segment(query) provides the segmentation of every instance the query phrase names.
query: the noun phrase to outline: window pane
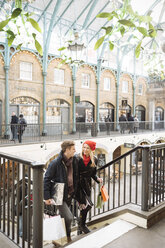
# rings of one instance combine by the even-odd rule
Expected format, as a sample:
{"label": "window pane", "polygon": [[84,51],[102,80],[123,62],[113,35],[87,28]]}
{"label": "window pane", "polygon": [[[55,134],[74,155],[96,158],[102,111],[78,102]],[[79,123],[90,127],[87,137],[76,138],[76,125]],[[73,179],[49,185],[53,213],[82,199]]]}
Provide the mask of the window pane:
{"label": "window pane", "polygon": [[85,88],[89,88],[90,80],[90,75],[88,74],[82,73],[82,87]]}
{"label": "window pane", "polygon": [[110,78],[104,78],[104,90],[106,90],[110,91]]}
{"label": "window pane", "polygon": [[128,81],[122,81],[122,93],[128,93]]}
{"label": "window pane", "polygon": [[64,70],[63,69],[59,69],[55,68],[54,71],[54,83],[59,84],[64,84]]}
{"label": "window pane", "polygon": [[32,63],[26,62],[20,62],[20,79],[31,80],[32,80]]}
{"label": "window pane", "polygon": [[139,84],[138,89],[138,95],[142,95],[143,91],[143,89],[142,84]]}

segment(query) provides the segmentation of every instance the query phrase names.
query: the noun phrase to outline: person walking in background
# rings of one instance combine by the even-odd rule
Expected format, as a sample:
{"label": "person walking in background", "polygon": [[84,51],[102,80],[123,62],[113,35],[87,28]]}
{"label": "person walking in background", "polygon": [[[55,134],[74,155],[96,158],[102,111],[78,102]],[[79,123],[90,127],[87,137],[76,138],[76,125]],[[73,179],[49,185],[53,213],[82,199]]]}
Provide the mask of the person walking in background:
{"label": "person walking in background", "polygon": [[134,133],[134,118],[133,117],[129,112],[128,117],[128,125],[129,133]]}
{"label": "person walking in background", "polygon": [[45,204],[50,205],[53,203],[53,194],[51,189],[52,183],[52,182],[57,183],[64,183],[64,190],[63,201],[62,205],[58,206],[61,217],[64,218],[65,222],[67,238],[67,242],[71,242],[71,223],[73,219],[73,216],[70,209],[72,198],[76,198],[77,192],[79,174],[78,171],[78,167],[77,163],[73,163],[73,157],[76,150],[75,149],[75,145],[74,141],[64,141],[61,145],[61,151],[57,158],[50,162],[50,163],[45,174],[44,181],[44,194]]}
{"label": "person walking in background", "polygon": [[18,137],[19,143],[22,143],[22,139],[23,131],[24,133],[26,126],[27,128],[27,123],[24,117],[23,118],[23,114],[21,114],[19,115],[18,126]]}
{"label": "person walking in background", "polygon": [[15,113],[16,112],[12,112],[11,120],[10,124],[12,136],[11,140],[14,141],[15,141],[15,140],[17,137],[17,130],[18,118]]}
{"label": "person walking in background", "polygon": [[112,121],[110,115],[106,116],[108,117],[105,117],[106,126],[107,134],[108,136],[110,134],[111,124]]}
{"label": "person walking in background", "polygon": [[137,131],[139,127],[139,121],[137,116],[135,114],[134,121],[134,133],[137,133]]}
{"label": "person walking in background", "polygon": [[93,204],[90,197],[91,195],[91,178],[98,183],[102,183],[103,182],[102,178],[99,178],[96,174],[96,168],[98,160],[97,159],[94,155],[94,153],[96,146],[96,142],[89,140],[88,140],[83,143],[82,147],[82,151],[81,155],[77,158],[78,166],[80,175],[79,178],[79,184],[78,191],[79,189],[78,196],[79,196],[78,203],[79,201],[80,214],[78,230],[78,231],[80,235],[83,231],[85,234],[90,232],[90,231],[86,225],[86,220],[88,211],[90,210]]}
{"label": "person walking in background", "polygon": [[119,116],[120,128],[120,133],[123,134],[124,134],[126,129],[127,123],[127,119],[123,112],[122,111],[120,118]]}

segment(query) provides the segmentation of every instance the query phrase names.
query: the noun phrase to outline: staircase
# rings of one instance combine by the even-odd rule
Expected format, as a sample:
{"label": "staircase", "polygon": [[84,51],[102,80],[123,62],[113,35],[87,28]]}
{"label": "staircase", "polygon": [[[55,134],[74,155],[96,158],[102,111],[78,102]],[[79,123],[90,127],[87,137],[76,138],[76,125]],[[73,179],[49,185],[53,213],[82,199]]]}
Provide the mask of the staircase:
{"label": "staircase", "polygon": [[[98,229],[94,229],[88,234],[84,234],[77,236],[75,235],[77,234],[72,233],[72,239],[73,241],[69,244],[63,243],[63,246],[61,247],[74,248],[82,248],[86,247],[91,248],[99,248],[103,247],[124,234],[128,232],[136,227],[137,226],[126,221],[119,219],[117,220],[111,224],[108,224],[103,227]],[[52,244],[48,244],[43,247],[47,248],[50,248],[57,247]]]}
{"label": "staircase", "polygon": [[99,248],[103,247],[124,234],[136,227],[136,225],[130,223],[119,219],[113,223],[106,226],[95,231],[93,231],[89,234],[88,235],[84,235],[78,240],[68,245],[67,244],[67,248],[82,248],[86,247],[91,248]]}

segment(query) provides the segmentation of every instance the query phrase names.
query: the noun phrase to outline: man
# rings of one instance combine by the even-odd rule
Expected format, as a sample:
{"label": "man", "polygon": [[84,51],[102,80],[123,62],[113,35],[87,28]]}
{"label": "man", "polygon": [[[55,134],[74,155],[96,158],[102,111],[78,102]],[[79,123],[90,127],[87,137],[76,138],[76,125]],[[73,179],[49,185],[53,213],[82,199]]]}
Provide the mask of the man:
{"label": "man", "polygon": [[127,119],[123,112],[122,111],[120,118],[119,116],[120,128],[120,133],[123,134],[124,134],[126,127],[127,123]]}
{"label": "man", "polygon": [[10,140],[15,141],[17,133],[17,130],[18,118],[15,113],[16,112],[12,112],[11,121],[10,123],[11,125],[12,139]]}
{"label": "man", "polygon": [[74,199],[77,191],[78,179],[79,176],[78,171],[78,167],[76,163],[73,163],[73,157],[76,150],[75,149],[75,145],[74,141],[71,141],[67,140],[69,141],[64,141],[61,145],[62,150],[58,156],[55,160],[51,161],[45,174],[44,181],[44,196],[45,202],[48,206],[49,205],[53,203],[52,197],[53,198],[51,187],[52,181],[55,182],[63,183],[65,184],[64,188],[63,203],[62,205],[58,206],[61,217],[64,218],[65,222],[67,238],[67,242],[71,242],[71,224],[73,217],[73,216],[70,210],[71,201],[74,196]]}
{"label": "man", "polygon": [[128,125],[129,133],[133,133],[134,131],[134,118],[133,117],[129,112],[128,117]]}
{"label": "man", "polygon": [[110,134],[111,124],[112,121],[110,115],[108,115],[105,119],[106,124],[107,134],[108,136]]}
{"label": "man", "polygon": [[25,132],[25,127],[27,127],[27,123],[24,117],[23,118],[23,114],[21,114],[19,115],[18,126],[18,139],[20,144],[22,141],[22,137],[24,130]]}

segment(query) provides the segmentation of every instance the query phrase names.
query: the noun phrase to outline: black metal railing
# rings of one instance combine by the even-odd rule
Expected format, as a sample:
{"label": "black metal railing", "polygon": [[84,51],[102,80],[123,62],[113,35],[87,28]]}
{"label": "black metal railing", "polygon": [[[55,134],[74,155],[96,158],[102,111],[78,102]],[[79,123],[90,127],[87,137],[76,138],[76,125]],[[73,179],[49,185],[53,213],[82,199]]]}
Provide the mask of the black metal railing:
{"label": "black metal railing", "polygon": [[[43,164],[21,159],[14,156],[9,156],[3,153],[0,153],[1,164],[0,175],[0,187],[1,191],[0,198],[0,231],[2,232],[20,247],[26,247],[43,248]],[[96,216],[100,217],[109,211],[131,203],[140,206],[142,210],[147,211],[161,204],[165,201],[165,143],[160,143],[162,144],[139,146],[134,148],[128,152],[108,163],[98,168],[97,169],[98,175],[103,178],[103,183],[108,191],[109,197],[108,201],[104,203],[103,207],[100,209],[93,207],[89,215],[89,220],[92,220]],[[97,197],[100,186],[96,183],[93,183],[91,197],[96,207]],[[77,207],[77,203],[73,201],[72,208],[73,216],[78,217],[79,215],[79,211]],[[76,225],[75,218],[73,224]]]}
{"label": "black metal railing", "polygon": [[[83,122],[76,123],[75,128],[73,128],[73,123],[47,123],[44,128],[46,132],[43,136],[43,124],[28,124],[24,131],[22,132],[21,143],[30,143],[51,141],[55,140],[56,141],[60,141],[66,139],[83,139],[91,137],[118,136],[125,134],[137,134],[154,132],[165,131],[165,122],[163,121],[156,122],[140,121],[138,125],[134,122],[112,122],[106,123],[108,122],[92,123],[81,123]],[[18,144],[20,140],[19,139],[20,135],[18,131],[19,129],[19,125],[12,125],[12,129],[11,129],[11,125],[5,126],[7,125],[1,125],[0,141],[0,145],[9,144]],[[15,132],[15,136],[13,140],[12,130]]]}
{"label": "black metal railing", "polygon": [[0,187],[1,191],[0,198],[0,231],[2,232],[15,243],[20,247],[29,247],[33,244],[33,247],[42,247],[42,225],[43,203],[43,164],[21,159],[14,156],[10,156],[6,154],[1,153],[0,156],[1,165],[0,170]]}
{"label": "black metal railing", "polygon": [[[97,170],[99,176],[103,178],[103,182],[108,192],[109,196],[109,200],[106,202],[101,210],[99,209],[93,208],[91,212],[90,218],[91,218],[97,215],[102,214],[111,210],[125,205],[130,203],[135,204],[141,206],[141,210],[147,211],[165,201],[165,143],[162,144],[139,146],[133,149],[112,161],[101,167]],[[93,200],[96,207],[97,195],[100,187],[95,182],[94,185],[92,195]]]}

